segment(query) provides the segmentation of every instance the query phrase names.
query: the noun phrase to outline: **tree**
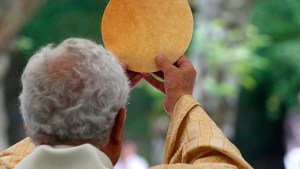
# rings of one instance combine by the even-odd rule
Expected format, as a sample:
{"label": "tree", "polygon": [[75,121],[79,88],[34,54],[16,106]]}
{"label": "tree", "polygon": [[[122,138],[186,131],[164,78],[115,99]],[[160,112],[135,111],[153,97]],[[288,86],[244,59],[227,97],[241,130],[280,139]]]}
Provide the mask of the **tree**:
{"label": "tree", "polygon": [[248,15],[250,7],[250,0],[195,0],[190,2],[194,6],[195,26],[194,37],[189,51],[192,62],[197,70],[198,74],[194,95],[204,106],[207,111],[213,119],[222,129],[229,138],[233,138],[235,134],[235,125],[237,114],[237,105],[240,88],[243,87],[250,90],[254,88],[256,83],[251,74],[255,68],[263,68],[266,62],[262,59],[255,55],[255,50],[264,43],[255,27],[248,24]]}
{"label": "tree", "polygon": [[252,22],[259,28],[261,32],[269,37],[270,45],[267,46],[259,51],[261,55],[265,56],[272,64],[266,71],[259,73],[257,79],[259,79],[263,85],[267,83],[268,89],[266,105],[268,117],[276,121],[280,116],[281,112],[279,107],[284,106],[288,109],[297,106],[297,93],[300,88],[300,63],[299,61],[300,45],[299,31],[300,27],[300,13],[299,9],[300,5],[300,1],[288,1],[280,0],[276,1],[268,0],[263,0],[256,3],[257,4],[253,10]]}
{"label": "tree", "polygon": [[29,17],[42,1],[40,0],[2,0],[0,3],[0,150],[4,149],[7,145],[7,134],[6,136],[7,122],[6,113],[4,99],[4,78],[7,72],[9,66],[10,60],[10,53],[12,50],[16,39],[19,32]]}
{"label": "tree", "polygon": [[287,113],[295,112],[290,110],[297,105],[297,93],[300,87],[300,64],[299,60],[300,46],[300,38],[299,34],[300,24],[300,1],[293,0],[289,1],[281,0],[257,0],[253,2],[253,7],[251,10],[251,21],[268,40],[266,45],[255,52],[269,62],[268,66],[263,70],[258,70],[254,71],[254,78],[258,86],[253,91],[249,91],[242,90],[240,98],[239,109],[240,114],[237,125],[237,134],[235,142],[240,149],[240,151],[245,153],[247,157],[252,163],[254,168],[283,168],[283,156],[285,152],[283,141],[285,136],[283,132],[283,120]]}

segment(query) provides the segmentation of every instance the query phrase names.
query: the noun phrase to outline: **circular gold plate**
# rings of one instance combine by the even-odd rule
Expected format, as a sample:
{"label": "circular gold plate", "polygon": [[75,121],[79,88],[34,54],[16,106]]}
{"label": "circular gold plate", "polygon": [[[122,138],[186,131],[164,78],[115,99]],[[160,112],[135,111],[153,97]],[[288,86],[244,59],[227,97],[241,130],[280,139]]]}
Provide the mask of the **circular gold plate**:
{"label": "circular gold plate", "polygon": [[191,10],[187,0],[110,0],[105,10],[102,21],[102,36],[105,47],[116,55],[121,60],[125,61],[128,65],[129,70],[140,72],[154,72],[159,70],[155,62],[155,57],[160,54],[165,56],[173,63],[177,61],[184,53],[188,47],[193,33],[193,18]]}

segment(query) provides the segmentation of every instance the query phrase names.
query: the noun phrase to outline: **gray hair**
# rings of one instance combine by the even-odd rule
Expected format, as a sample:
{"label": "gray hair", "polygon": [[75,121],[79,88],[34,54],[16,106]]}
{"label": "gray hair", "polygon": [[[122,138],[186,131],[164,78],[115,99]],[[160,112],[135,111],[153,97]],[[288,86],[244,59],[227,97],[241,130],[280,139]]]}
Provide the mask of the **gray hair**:
{"label": "gray hair", "polygon": [[49,45],[43,48],[31,57],[22,75],[22,80],[23,90],[19,97],[21,112],[28,134],[36,144],[43,143],[44,138],[60,141],[81,140],[91,140],[95,141],[102,146],[106,145],[113,127],[117,113],[126,104],[129,92],[129,85],[128,80],[122,68],[113,54],[104,49],[102,46],[88,40],[73,38],[69,38],[56,47]]}

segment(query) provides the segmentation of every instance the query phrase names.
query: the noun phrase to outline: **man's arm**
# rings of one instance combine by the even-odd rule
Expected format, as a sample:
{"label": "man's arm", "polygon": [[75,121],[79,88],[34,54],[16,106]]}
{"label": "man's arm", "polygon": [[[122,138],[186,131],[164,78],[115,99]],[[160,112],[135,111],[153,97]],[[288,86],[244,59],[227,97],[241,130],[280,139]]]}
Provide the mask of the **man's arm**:
{"label": "man's arm", "polygon": [[166,140],[165,150],[163,162],[163,165],[154,167],[151,169],[169,169],[178,168],[182,169],[189,168],[193,169],[222,168],[236,168],[247,169],[252,168],[243,158],[237,148],[226,138],[222,132],[210,118],[202,108],[200,104],[191,96],[193,90],[196,74],[196,73],[192,65],[187,58],[182,57],[177,61],[176,66],[172,65],[165,57],[158,57],[156,60],[158,65],[162,72],[154,74],[164,79],[164,83],[158,81],[149,74],[143,74],[144,79],[148,81],[152,85],[161,91],[166,94],[164,107],[169,114],[171,119]]}
{"label": "man's arm", "polygon": [[231,168],[248,169],[252,168],[243,158],[237,148],[226,138],[222,132],[210,118],[202,108],[200,104],[190,95],[186,95],[181,97],[174,109],[170,124],[166,141],[163,163],[165,164],[151,168],[156,169],[180,168],[184,169],[185,168],[199,169],[204,168]]}

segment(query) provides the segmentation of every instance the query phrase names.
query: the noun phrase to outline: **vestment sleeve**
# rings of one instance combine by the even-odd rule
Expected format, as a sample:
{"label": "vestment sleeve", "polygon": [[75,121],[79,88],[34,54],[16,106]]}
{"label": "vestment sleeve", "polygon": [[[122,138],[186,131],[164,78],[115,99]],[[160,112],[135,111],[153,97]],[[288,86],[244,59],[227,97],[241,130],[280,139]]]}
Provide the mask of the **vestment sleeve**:
{"label": "vestment sleeve", "polygon": [[175,106],[171,119],[166,140],[163,162],[162,165],[152,167],[151,169],[208,169],[248,169],[252,168],[243,158],[239,151],[226,137],[218,127],[205,112],[200,104],[190,95],[186,95],[181,97]]}
{"label": "vestment sleeve", "polygon": [[28,136],[27,138],[26,138],[14,145],[2,152],[0,152],[0,169],[12,169],[24,158],[31,152],[32,152],[34,148],[34,144]]}

